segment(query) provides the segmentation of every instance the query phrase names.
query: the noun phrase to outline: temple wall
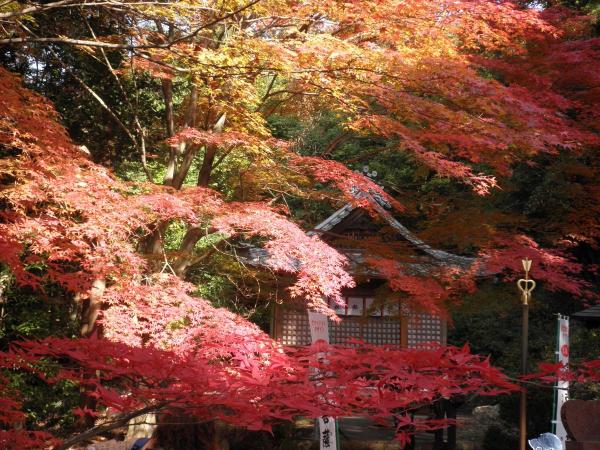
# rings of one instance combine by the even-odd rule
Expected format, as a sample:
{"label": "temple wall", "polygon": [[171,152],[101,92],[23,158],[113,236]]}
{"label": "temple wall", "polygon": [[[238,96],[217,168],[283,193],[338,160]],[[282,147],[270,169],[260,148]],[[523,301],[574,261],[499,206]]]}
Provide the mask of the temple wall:
{"label": "temple wall", "polygon": [[[393,345],[401,347],[418,348],[432,342],[446,345],[446,323],[438,317],[422,313],[410,313],[404,316],[366,317],[344,316],[339,324],[330,322],[329,334],[331,344],[344,344],[348,338],[352,338],[376,345]],[[274,329],[274,337],[282,342],[282,344],[291,346],[310,345],[311,341],[307,311],[278,306],[275,316]]]}

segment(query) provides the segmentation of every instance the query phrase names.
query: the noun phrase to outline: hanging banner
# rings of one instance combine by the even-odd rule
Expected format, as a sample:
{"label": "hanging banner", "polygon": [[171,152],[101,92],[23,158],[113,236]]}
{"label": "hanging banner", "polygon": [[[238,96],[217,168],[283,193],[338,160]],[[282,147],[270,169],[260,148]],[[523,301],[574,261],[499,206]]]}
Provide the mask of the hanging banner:
{"label": "hanging banner", "polygon": [[[569,396],[568,391],[569,385],[568,381],[559,380],[556,385],[555,396],[555,402],[553,426],[554,434],[559,438],[563,445],[563,448],[566,448],[566,443],[567,433],[562,422],[561,415],[561,409],[563,404],[568,400]],[[568,367],[569,361],[569,317],[559,315],[557,327],[557,348],[556,352],[557,358],[557,362],[563,363],[563,366]]]}
{"label": "hanging banner", "polygon": [[[333,417],[321,417],[318,419],[319,431],[319,446],[320,450],[338,450],[337,437],[337,431],[336,422]],[[328,318],[324,314],[308,311],[309,324],[312,344],[319,340],[323,340],[329,344],[329,325]],[[320,357],[325,357],[325,355],[317,355]]]}

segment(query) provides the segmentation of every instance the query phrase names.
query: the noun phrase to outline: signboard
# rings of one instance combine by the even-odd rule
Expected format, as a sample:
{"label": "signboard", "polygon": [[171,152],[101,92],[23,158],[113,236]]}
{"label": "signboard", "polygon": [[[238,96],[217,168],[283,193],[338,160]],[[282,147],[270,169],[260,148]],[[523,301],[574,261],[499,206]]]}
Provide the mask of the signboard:
{"label": "signboard", "polygon": [[[318,419],[319,431],[319,440],[320,450],[337,450],[337,437],[336,422],[333,417],[321,417]],[[324,314],[308,311],[309,322],[312,344],[319,340],[323,340],[329,344],[329,327],[328,318]]]}
{"label": "signboard", "polygon": [[323,340],[329,344],[329,339],[328,318],[323,314],[311,311],[308,311],[309,322],[312,344],[319,340]]}
{"label": "signboard", "polygon": [[336,426],[335,419],[328,417],[321,417],[318,419],[319,427],[319,436],[320,450],[337,450],[337,443]]}
{"label": "signboard", "polygon": [[[562,406],[568,399],[568,395],[569,382],[560,380],[556,383],[555,396],[555,402],[553,426],[553,430],[556,435],[565,448],[566,444],[567,433],[562,422],[561,415],[561,410]],[[557,327],[557,348],[556,353],[557,357],[557,361],[568,367],[569,359],[569,317],[559,315]]]}

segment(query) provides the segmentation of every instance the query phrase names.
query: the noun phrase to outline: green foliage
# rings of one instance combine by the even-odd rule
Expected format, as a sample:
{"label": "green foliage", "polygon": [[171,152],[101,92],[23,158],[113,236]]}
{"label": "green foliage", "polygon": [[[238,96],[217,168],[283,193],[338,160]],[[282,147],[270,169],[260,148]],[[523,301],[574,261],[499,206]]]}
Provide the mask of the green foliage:
{"label": "green foliage", "polygon": [[[68,294],[53,286],[46,286],[44,291],[45,295],[35,294],[27,287],[20,288],[11,283],[9,275],[5,274],[0,279],[0,285],[4,283],[4,289],[0,296],[1,309],[0,326],[0,348],[4,350],[24,339],[40,339],[50,336],[59,336],[76,337],[78,333],[78,308]],[[54,429],[60,433],[64,432],[76,421],[70,410],[79,405],[79,386],[65,380],[52,384],[48,384],[36,375],[23,372],[4,371],[3,375],[9,379],[11,388],[16,388],[21,394],[20,400],[28,422],[40,425],[47,429]],[[42,362],[38,368],[49,377],[56,373],[52,365],[46,365]]]}
{"label": "green foliage", "polygon": [[287,116],[276,114],[272,114],[267,121],[267,126],[275,138],[294,140],[298,138],[304,130],[305,128],[299,119],[293,116]]}
{"label": "green foliage", "polygon": [[23,410],[26,414],[26,421],[46,430],[54,430],[58,435],[67,434],[69,429],[74,426],[77,418],[71,411],[80,404],[80,389],[78,385],[69,381],[61,380],[52,384],[48,384],[37,376],[23,372],[5,372],[4,375],[8,376],[11,388],[17,389],[22,394],[20,399],[23,404]]}
{"label": "green foliage", "polygon": [[166,252],[174,251],[178,250],[180,246],[184,236],[187,230],[186,224],[182,221],[174,221],[169,224],[169,226],[165,232],[165,236],[163,236],[164,248]]}
{"label": "green foliage", "polygon": [[[117,164],[115,171],[116,175],[126,181],[143,182],[147,182],[148,180],[146,175],[144,172],[141,161],[135,160],[125,160]],[[150,173],[154,180],[162,180],[165,173],[165,165],[157,161],[149,161],[147,165]]]}
{"label": "green foliage", "polygon": [[270,288],[268,282],[259,278],[261,274],[253,274],[236,262],[232,263],[230,259],[225,257],[215,256],[208,262],[207,267],[194,269],[190,275],[191,280],[197,287],[196,294],[210,301],[214,306],[225,308],[250,320],[269,333],[271,315],[271,305],[269,301],[269,294]]}
{"label": "green foliage", "polygon": [[45,296],[41,296],[37,293],[32,293],[28,287],[18,288],[9,283],[2,295],[2,313],[0,333],[0,346],[5,350],[11,341],[23,339],[38,339],[50,336],[77,336],[77,327],[78,309],[76,304],[69,300],[69,295],[54,286],[47,286],[45,290]]}

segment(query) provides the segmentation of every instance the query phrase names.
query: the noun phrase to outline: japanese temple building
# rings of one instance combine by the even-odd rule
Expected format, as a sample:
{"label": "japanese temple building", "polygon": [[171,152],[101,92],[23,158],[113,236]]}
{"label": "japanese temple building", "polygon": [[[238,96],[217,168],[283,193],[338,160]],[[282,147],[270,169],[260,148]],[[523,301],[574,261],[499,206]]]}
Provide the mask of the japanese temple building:
{"label": "japanese temple building", "polygon": [[[330,321],[329,336],[331,344],[345,344],[350,337],[373,345],[391,345],[407,348],[414,348],[430,343],[445,344],[447,335],[446,322],[437,316],[421,312],[412,311],[403,305],[401,300],[381,302],[381,288],[385,283],[383,277],[365,265],[365,249],[350,248],[353,241],[375,236],[392,245],[410,247],[416,256],[406,264],[408,269],[421,274],[433,267],[453,265],[464,268],[473,263],[471,259],[432,248],[419,239],[395,219],[389,211],[391,206],[377,195],[368,195],[376,203],[373,212],[347,203],[308,233],[318,235],[336,249],[347,256],[351,263],[350,271],[357,281],[357,286],[344,292],[345,306],[330,305],[342,320],[338,323]],[[299,304],[295,307],[293,302],[275,305],[271,328],[271,335],[285,345],[310,345],[311,338],[306,307]],[[253,256],[257,260],[262,257],[257,253]]]}
{"label": "japanese temple building", "polygon": [[[390,345],[405,348],[427,347],[430,343],[445,345],[447,338],[447,324],[442,318],[424,312],[412,310],[403,301],[402,296],[387,289],[385,277],[365,263],[367,257],[374,256],[368,246],[356,243],[374,237],[388,247],[399,255],[398,263],[405,267],[408,274],[426,276],[437,269],[453,267],[464,270],[471,268],[475,259],[433,248],[419,238],[393,217],[390,205],[378,194],[357,192],[356,199],[366,198],[371,206],[368,211],[349,202],[312,229],[308,234],[315,234],[347,257],[349,261],[349,270],[358,285],[343,292],[345,305],[330,304],[340,318],[339,324],[329,320],[329,340],[331,344],[350,345],[349,338],[375,345]],[[289,299],[279,304],[275,303],[271,323],[271,335],[282,344],[292,346],[311,345],[311,334],[306,303]],[[451,426],[446,430],[435,431],[435,445],[450,449],[456,449],[456,426]],[[256,267],[268,267],[268,251],[252,246],[245,257],[245,262]],[[427,414],[434,413],[437,418],[449,417],[456,418],[456,405],[451,400],[438,404],[438,409],[425,409]],[[416,448],[414,439],[407,449]],[[277,289],[284,298],[283,289]]]}

